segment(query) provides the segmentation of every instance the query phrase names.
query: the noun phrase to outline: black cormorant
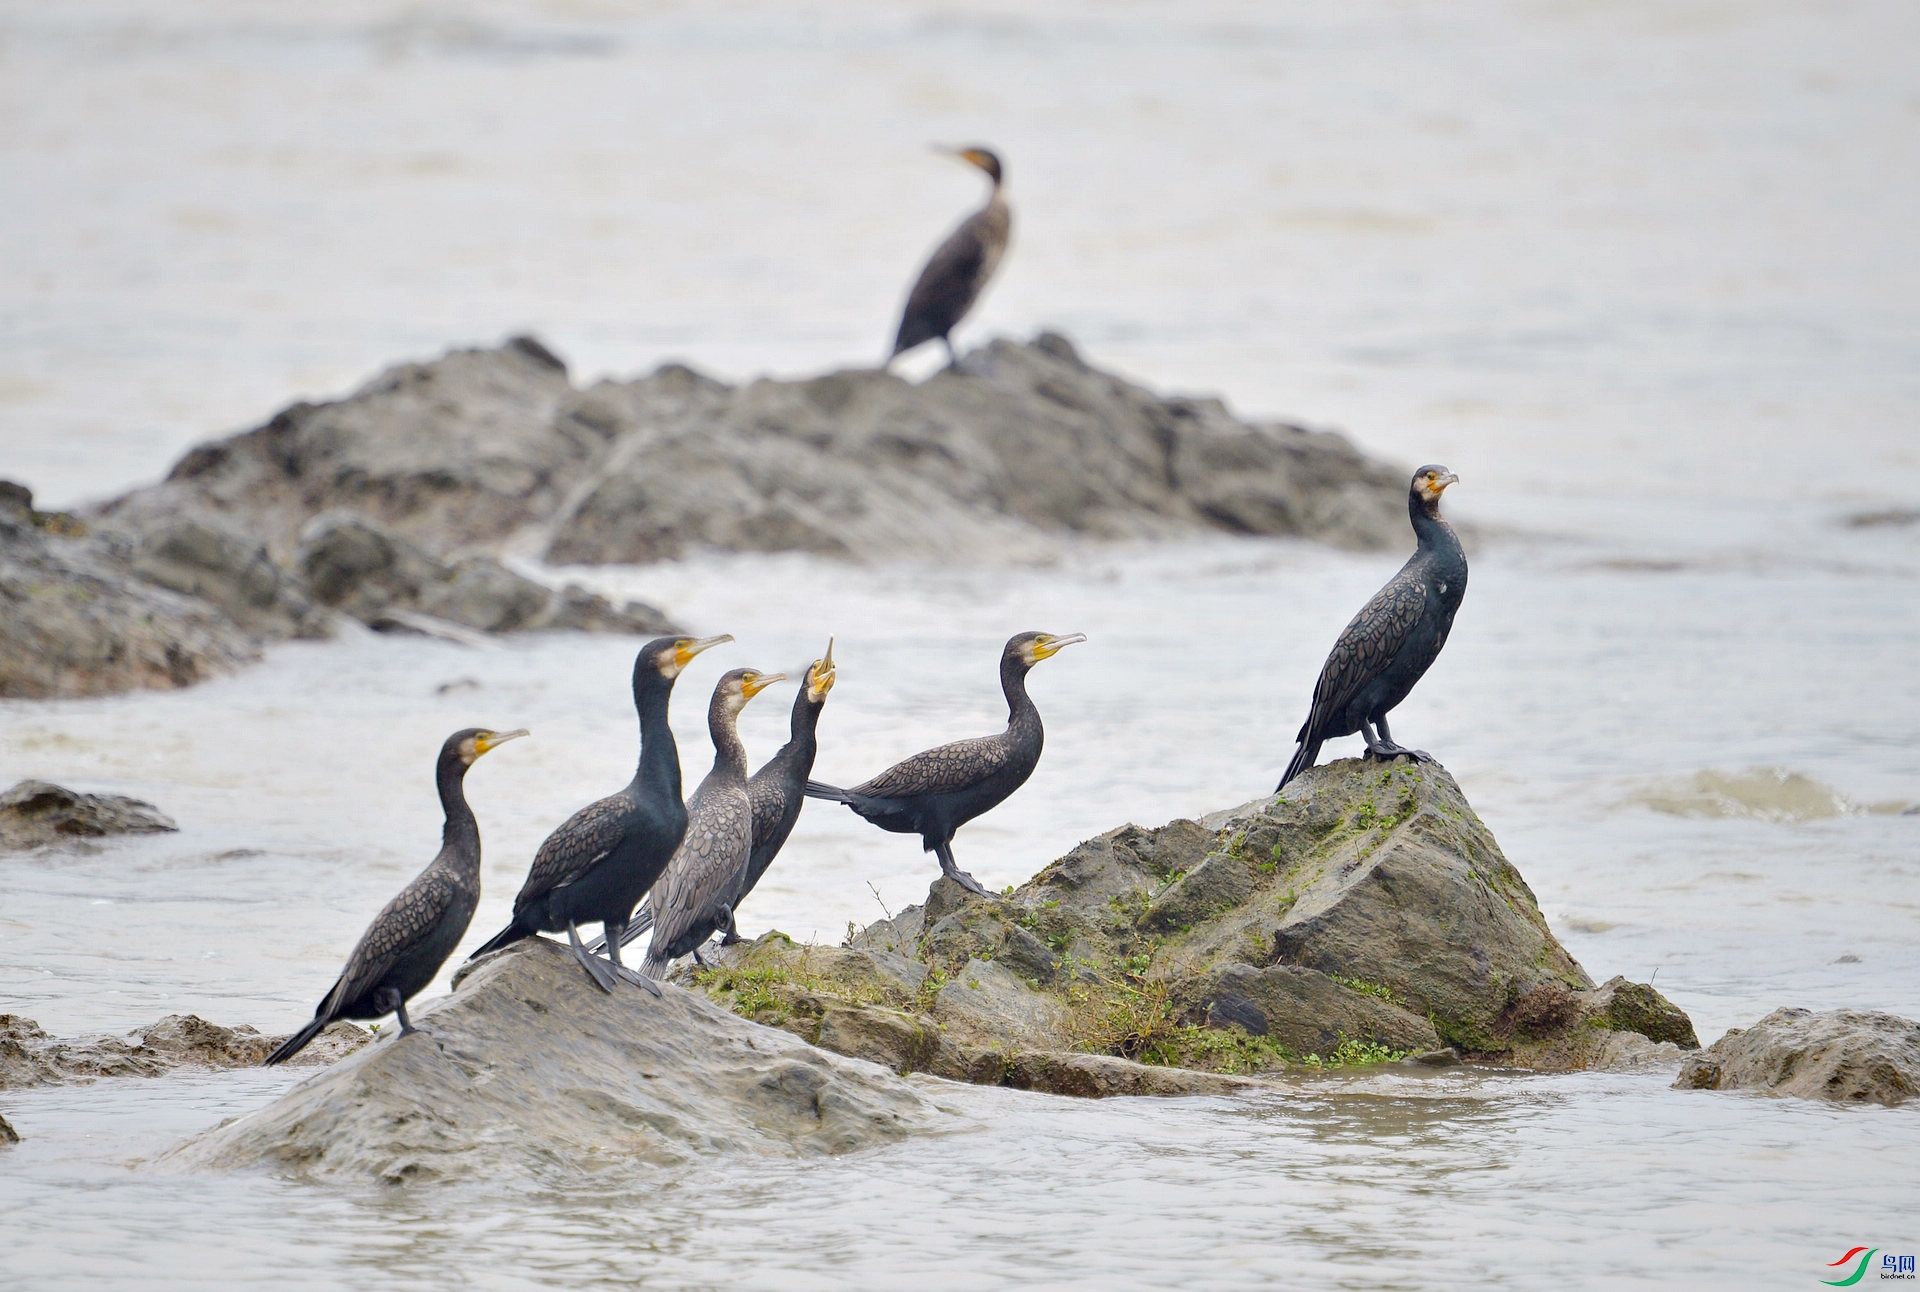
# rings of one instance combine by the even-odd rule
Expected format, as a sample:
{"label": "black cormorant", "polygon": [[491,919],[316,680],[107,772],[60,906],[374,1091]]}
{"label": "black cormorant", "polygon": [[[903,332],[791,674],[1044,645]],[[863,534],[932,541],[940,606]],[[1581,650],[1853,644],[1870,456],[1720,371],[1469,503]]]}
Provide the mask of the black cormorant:
{"label": "black cormorant", "polygon": [[[770,866],[792,831],[805,800],[805,785],[816,755],[816,729],[819,716],[836,677],[831,639],[825,655],[811,665],[792,709],[790,740],[748,780],[748,793],[752,808],[753,843],[744,879],[728,904],[734,914]],[[651,904],[637,911],[624,937],[629,944],[652,927]],[[740,941],[732,917],[727,921],[724,945]]]}
{"label": "black cormorant", "polygon": [[415,1031],[406,1011],[406,1001],[430,983],[466,931],[479,900],[481,847],[477,822],[465,798],[463,784],[467,769],[482,755],[502,743],[527,734],[525,730],[500,733],[471,728],[451,735],[443,744],[436,763],[436,782],[445,817],[442,848],[432,862],[382,909],[357,942],[339,978],[315,1010],[313,1019],[265,1059],[265,1065],[276,1065],[292,1057],[336,1019],[368,1020],[396,1013],[403,1036]]}
{"label": "black cormorant", "polygon": [[[516,900],[511,924],[472,954],[476,957],[540,932],[566,932],[576,958],[597,986],[610,993],[615,975],[659,993],[658,985],[621,965],[618,940],[634,908],[660,876],[688,828],[679,760],[667,713],[674,680],[697,654],[733,638],[725,635],[701,639],[673,637],[655,639],[640,650],[634,665],[632,691],[640,723],[641,749],[635,777],[625,788],[576,812],[542,844]],[[602,922],[611,965],[588,953],[578,935],[579,922]]]}
{"label": "black cormorant", "polygon": [[976,302],[1004,254],[1010,238],[1011,213],[1002,188],[1002,166],[996,154],[982,146],[953,150],[953,155],[985,172],[993,184],[987,203],[958,226],[930,257],[910,292],[888,362],[926,341],[939,339],[947,349],[950,363],[958,364],[949,335]]}
{"label": "black cormorant", "polygon": [[1322,669],[1314,691],[1311,709],[1297,736],[1297,748],[1277,789],[1313,764],[1324,740],[1360,732],[1369,757],[1390,758],[1404,754],[1420,761],[1433,761],[1426,752],[1407,749],[1392,741],[1386,714],[1404,699],[1441,652],[1464,594],[1468,575],[1467,560],[1457,536],[1439,514],[1440,496],[1458,477],[1441,465],[1426,465],[1414,473],[1409,494],[1409,512],[1418,547],[1403,567],[1343,629]]}
{"label": "black cormorant", "polygon": [[[708,724],[715,751],[713,766],[688,803],[687,831],[649,900],[655,926],[643,972],[651,978],[663,972],[673,959],[697,950],[716,929],[726,928],[731,919],[731,901],[745,875],[753,840],[753,814],[748,792],[747,756],[736,727],[739,713],[754,695],[786,677],[782,674],[762,674],[750,669],[736,669],[721,677],[710,702]],[[609,927],[608,942],[617,934]]]}
{"label": "black cormorant", "polygon": [[805,786],[806,795],[844,803],[860,816],[886,831],[921,834],[924,849],[936,853],[944,874],[976,894],[986,891],[954,862],[950,841],[960,826],[1003,802],[1030,777],[1041,755],[1044,735],[1040,717],[1026,690],[1025,677],[1034,664],[1085,638],[1082,634],[1059,636],[1029,631],[1012,637],[1004,646],[1000,662],[1001,683],[1009,708],[1008,727],[1001,734],[951,743],[907,758],[863,784],[845,790],[810,779]]}

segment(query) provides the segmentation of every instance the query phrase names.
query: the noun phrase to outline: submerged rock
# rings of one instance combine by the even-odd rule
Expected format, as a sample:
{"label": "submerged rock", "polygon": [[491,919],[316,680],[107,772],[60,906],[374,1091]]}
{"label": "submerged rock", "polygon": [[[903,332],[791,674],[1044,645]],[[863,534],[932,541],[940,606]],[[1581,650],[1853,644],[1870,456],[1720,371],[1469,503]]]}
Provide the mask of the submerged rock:
{"label": "submerged rock", "polygon": [[0,1147],[19,1143],[21,1138],[4,1116],[0,1116]]}
{"label": "submerged rock", "polygon": [[[63,1039],[50,1036],[29,1019],[9,1014],[0,1016],[0,1089],[90,1082],[103,1077],[158,1076],[184,1066],[227,1068],[256,1066],[287,1037],[263,1035],[250,1026],[227,1028],[191,1015],[171,1015],[122,1037]],[[293,1062],[310,1065],[329,1063],[365,1044],[372,1034],[343,1021],[324,1030]]]}
{"label": "submerged rock", "polygon": [[717,967],[689,979],[745,1015],[903,1070],[1070,1093],[1104,1093],[1115,1087],[1032,1056],[1072,1052],[1233,1074],[1373,1062],[1448,1049],[1468,1058],[1554,1071],[1670,1060],[1698,1043],[1685,1015],[1651,988],[1616,978],[1598,988],[1552,935],[1529,889],[1443,768],[1344,760],[1310,770],[1280,794],[1200,823],[1179,820],[1154,831],[1128,825],[1083,844],[1007,896],[977,896],[942,878],[924,904],[866,928],[841,948],[799,948],[778,933],[723,951]]}
{"label": "submerged rock", "polygon": [[1675,1088],[1746,1089],[1837,1102],[1897,1105],[1920,1093],[1920,1023],[1886,1013],[1846,1010],[1816,1012],[1801,1008],[1779,1008],[1749,1029],[1732,1029],[1707,1049],[1688,1058],[1675,1082]]}
{"label": "submerged rock", "polygon": [[816,1049],[777,1031],[752,1026],[694,993],[670,989],[659,999],[626,985],[607,996],[588,983],[564,947],[532,938],[486,958],[458,975],[454,992],[412,1010],[421,1034],[380,1041],[294,1088],[269,1106],[172,1149],[163,1160],[192,1169],[271,1167],[339,1180],[384,1181],[597,1172],[613,1167],[685,1166],[717,1153],[801,1156],[844,1153],[942,1127],[948,1119],[907,1082],[877,1068]]}
{"label": "submerged rock", "polygon": [[174,821],[148,802],[124,796],[85,794],[46,782],[27,779],[0,795],[0,849],[27,849],[66,839],[129,833],[173,832],[179,829]]}

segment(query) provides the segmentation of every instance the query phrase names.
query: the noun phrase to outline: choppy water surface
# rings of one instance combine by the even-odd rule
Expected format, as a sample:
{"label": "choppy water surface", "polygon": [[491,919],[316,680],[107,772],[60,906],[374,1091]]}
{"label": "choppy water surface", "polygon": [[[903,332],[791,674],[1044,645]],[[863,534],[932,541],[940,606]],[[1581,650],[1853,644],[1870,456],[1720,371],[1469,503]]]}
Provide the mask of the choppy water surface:
{"label": "choppy water surface", "polygon": [[[877,352],[908,267],[974,190],[918,151],[928,138],[988,137],[1009,152],[1019,241],[974,333],[1058,323],[1129,372],[1351,429],[1376,449],[1461,472],[1451,510],[1475,526],[1473,584],[1450,648],[1396,719],[1396,735],[1443,755],[1588,970],[1655,978],[1711,1039],[1784,1003],[1920,1012],[1919,632],[1914,527],[1842,525],[1846,513],[1911,505],[1920,328],[1915,171],[1914,10],[1900,5],[1342,6],[1320,17],[1223,6],[1056,8],[1048,16],[924,5],[611,9],[590,4],[285,6],[204,0],[186,6],[0,5],[0,469],[66,502],[150,477],[189,441],[404,357],[537,324],[585,370],[635,371],[670,353],[734,373],[859,361]],[[1460,1073],[1329,1078],[1268,1099],[1083,1102],[943,1086],[955,1132],[830,1162],[723,1162],[659,1183],[353,1193],[264,1180],[162,1178],[129,1163],[284,1089],[284,1073],[188,1075],[0,1096],[25,1143],[0,1153],[0,1283],[88,1287],[262,1280],[292,1287],[659,1283],[799,1287],[917,1283],[1380,1286],[1810,1286],[1854,1244],[1920,1249],[1911,1198],[1920,1116],[1666,1089],[1667,1074],[1537,1077]],[[187,692],[0,707],[0,784],[28,775],[148,797],[181,820],[180,834],[0,861],[0,1005],[64,1034],[124,1029],[172,1010],[284,1029],[306,1014],[368,916],[438,845],[429,763],[446,732],[473,723],[532,727],[469,776],[489,858],[474,943],[499,924],[538,840],[575,805],[624,781],[634,754],[629,640],[556,637],[466,646],[350,634]],[[959,860],[991,885],[1017,881],[1092,833],[1230,806],[1272,786],[1327,643],[1397,558],[1225,540],[1081,554],[1045,569],[955,571],[722,558],[580,575],[740,639],[689,673],[675,719],[690,777],[705,769],[698,696],[729,666],[799,669],[835,633],[841,677],[822,726],[822,776],[857,778],[926,743],[998,724],[993,652],[1020,627],[1091,635],[1034,674],[1049,750],[1030,788],[959,838]],[[920,898],[934,867],[912,845],[815,804],[741,922],[823,939]],[[783,739],[789,688],[752,704],[744,729],[757,754]]]}

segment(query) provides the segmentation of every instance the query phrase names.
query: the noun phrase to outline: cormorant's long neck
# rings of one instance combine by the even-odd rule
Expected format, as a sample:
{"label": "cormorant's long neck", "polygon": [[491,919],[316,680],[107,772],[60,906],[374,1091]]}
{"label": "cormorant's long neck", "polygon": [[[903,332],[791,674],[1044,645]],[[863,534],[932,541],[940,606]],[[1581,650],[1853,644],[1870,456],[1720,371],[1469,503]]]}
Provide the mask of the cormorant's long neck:
{"label": "cormorant's long neck", "polygon": [[1009,732],[1019,732],[1030,728],[1036,730],[1040,727],[1039,714],[1026,689],[1026,678],[1030,666],[1017,656],[1009,655],[1002,658],[1001,677],[1003,690],[1009,707]]}
{"label": "cormorant's long neck", "polygon": [[682,798],[681,768],[668,714],[672,685],[666,678],[654,678],[635,685],[635,702],[639,717],[641,747],[635,783],[676,802]]}
{"label": "cormorant's long neck", "polygon": [[468,767],[457,756],[441,757],[436,769],[436,782],[445,817],[442,854],[458,863],[463,871],[470,870],[477,879],[480,859],[480,838],[476,819],[464,795],[464,776]]}
{"label": "cormorant's long neck", "polygon": [[781,752],[803,757],[810,761],[817,751],[817,724],[824,704],[813,702],[803,684],[792,709],[790,723],[790,739],[787,745]]}
{"label": "cormorant's long neck", "polygon": [[1458,539],[1451,527],[1440,515],[1438,499],[1427,501],[1416,491],[1409,494],[1409,515],[1419,546],[1424,549],[1459,549]]}
{"label": "cormorant's long neck", "polygon": [[725,775],[744,780],[747,774],[746,751],[737,729],[737,713],[727,696],[716,694],[710,706],[709,715],[709,733],[716,752],[711,774],[718,776]]}

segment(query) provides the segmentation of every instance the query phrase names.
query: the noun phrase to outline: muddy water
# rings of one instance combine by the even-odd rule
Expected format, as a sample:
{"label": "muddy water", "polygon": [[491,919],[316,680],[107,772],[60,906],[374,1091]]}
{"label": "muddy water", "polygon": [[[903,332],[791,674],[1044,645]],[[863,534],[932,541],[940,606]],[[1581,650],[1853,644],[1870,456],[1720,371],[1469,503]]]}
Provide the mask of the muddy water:
{"label": "muddy water", "polygon": [[[733,375],[862,361],[878,351],[908,266],[975,190],[919,151],[928,138],[989,137],[1009,153],[1020,239],[974,333],[1064,325],[1102,362],[1250,407],[1346,425],[1377,451],[1456,468],[1453,512],[1473,527],[1474,583],[1448,652],[1397,717],[1395,733],[1445,759],[1590,972],[1655,978],[1711,1037],[1785,1003],[1920,1012],[1920,822],[1915,528],[1846,525],[1847,515],[1911,506],[1920,258],[1895,254],[1919,227],[1908,6],[1569,5],[1430,13],[1354,4],[1320,17],[1221,7],[993,9],[342,5],[319,10],[211,0],[159,10],[102,3],[1,9],[0,470],[67,502],[152,476],[192,439],[352,382],[386,361],[534,325],[589,374],[684,357]],[[293,1077],[245,1072],[6,1094],[0,1108],[27,1139],[0,1154],[0,1282],[37,1286],[201,1285],[216,1277],[314,1287],[609,1285],[890,1286],[965,1273],[978,1284],[1806,1287],[1855,1244],[1914,1250],[1915,1115],[1668,1091],[1668,1075],[1335,1077],[1274,1099],[1089,1104],[947,1087],[956,1133],[828,1163],[724,1163],[649,1187],[585,1181],[547,1191],[325,1191],[272,1181],[172,1180],[129,1165],[183,1134],[265,1103]],[[284,1028],[306,1013],[366,917],[437,845],[429,763],[446,732],[472,722],[533,728],[471,774],[489,860],[474,941],[496,926],[539,838],[579,802],[626,779],[636,736],[624,689],[632,642],[555,637],[469,647],[348,635],[185,693],[0,707],[0,781],[28,774],[150,798],[181,820],[181,834],[0,860],[0,1006],[64,1033],[122,1029],[172,1010]],[[697,694],[738,663],[796,671],[835,633],[842,676],[822,726],[821,775],[852,779],[929,742],[995,725],[994,649],[1019,627],[1090,634],[1034,675],[1049,747],[1031,788],[959,838],[960,861],[992,885],[1016,881],[1094,832],[1230,806],[1271,786],[1330,638],[1396,562],[1280,542],[1217,542],[1084,553],[1044,569],[855,571],[796,558],[710,560],[585,576],[741,640],[689,673],[675,718],[692,775],[704,765]],[[933,867],[907,842],[813,806],[741,923],[824,939],[922,896]],[[748,708],[749,747],[767,752],[784,734],[785,688]]]}

